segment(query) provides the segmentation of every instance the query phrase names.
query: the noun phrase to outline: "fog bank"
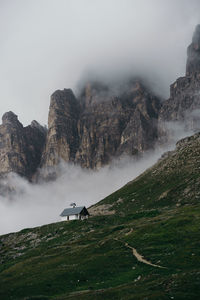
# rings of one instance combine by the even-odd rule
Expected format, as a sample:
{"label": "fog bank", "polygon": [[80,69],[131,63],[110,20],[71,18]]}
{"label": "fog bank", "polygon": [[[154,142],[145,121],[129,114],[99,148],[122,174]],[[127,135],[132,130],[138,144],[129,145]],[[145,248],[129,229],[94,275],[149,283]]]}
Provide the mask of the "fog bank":
{"label": "fog bank", "polygon": [[60,172],[60,176],[56,181],[52,182],[34,185],[14,174],[10,174],[8,182],[12,187],[16,189],[16,194],[11,201],[2,197],[0,199],[0,234],[17,231],[26,227],[32,227],[59,221],[59,216],[63,209],[69,206],[71,202],[75,202],[79,206],[84,206],[88,207],[93,204],[99,201],[125,184],[143,172],[147,168],[154,164],[163,152],[163,148],[159,150],[145,154],[143,158],[138,161],[129,157],[125,157],[119,161],[115,161],[111,166],[107,166],[98,171],[87,170],[70,164],[62,164],[59,166]]}
{"label": "fog bank", "polygon": [[124,77],[128,74],[144,76],[148,78],[154,88],[166,98],[169,92],[169,84],[185,73],[186,49],[191,40],[194,29],[199,20],[200,0],[100,0],[20,0],[14,0],[10,1],[2,0],[0,4],[0,40],[1,44],[0,53],[0,88],[1,92],[0,115],[9,110],[14,111],[25,125],[35,118],[42,124],[47,123],[49,96],[56,90],[70,87],[76,89],[77,82],[89,74],[96,74],[106,80],[115,77]]}

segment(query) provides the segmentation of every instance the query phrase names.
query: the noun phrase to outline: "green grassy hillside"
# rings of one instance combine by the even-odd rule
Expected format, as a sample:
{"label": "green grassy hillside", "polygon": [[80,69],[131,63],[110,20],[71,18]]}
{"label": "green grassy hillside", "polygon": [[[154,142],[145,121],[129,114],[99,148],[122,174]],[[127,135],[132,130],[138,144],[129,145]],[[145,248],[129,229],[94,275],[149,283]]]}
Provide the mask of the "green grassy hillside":
{"label": "green grassy hillside", "polygon": [[[178,143],[176,150],[165,155],[158,163],[136,179],[103,200],[90,209],[94,213],[99,208],[107,214],[101,216],[95,215],[84,221],[61,222],[32,229],[26,229],[14,234],[5,235],[0,237],[0,299],[27,299],[55,299],[59,300],[70,299],[193,299],[199,299],[200,295],[200,174],[200,135],[199,134]],[[158,267],[137,260],[132,247],[149,262]]]}

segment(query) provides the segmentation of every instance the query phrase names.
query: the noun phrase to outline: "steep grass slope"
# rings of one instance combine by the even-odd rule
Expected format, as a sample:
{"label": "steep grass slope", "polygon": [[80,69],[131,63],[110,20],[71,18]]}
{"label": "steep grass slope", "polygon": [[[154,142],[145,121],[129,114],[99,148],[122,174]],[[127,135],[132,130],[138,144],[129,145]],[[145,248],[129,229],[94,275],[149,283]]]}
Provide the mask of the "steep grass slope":
{"label": "steep grass slope", "polygon": [[[198,299],[200,295],[200,206],[199,196],[200,174],[200,134],[196,135],[178,142],[176,150],[165,155],[158,163],[136,179],[92,207],[90,211],[94,211],[99,207],[107,207],[107,213],[112,212],[112,215],[94,216],[84,221],[61,222],[32,229],[25,229],[20,232],[0,237],[0,299],[41,299],[55,299],[59,300],[72,299]],[[132,248],[136,249],[137,253],[143,256],[147,261],[160,267],[153,266],[137,260]]]}
{"label": "steep grass slope", "polygon": [[199,204],[200,194],[200,178],[199,174],[200,170],[200,135],[199,133],[181,140],[177,143],[175,151],[165,153],[162,157],[156,164],[141,175],[132,182],[130,182],[121,189],[102,200],[92,207],[92,211],[96,209],[101,205],[108,206],[110,211],[114,210],[121,215],[132,213],[133,210],[143,211],[144,209],[165,208],[175,205],[178,207],[185,204]]}

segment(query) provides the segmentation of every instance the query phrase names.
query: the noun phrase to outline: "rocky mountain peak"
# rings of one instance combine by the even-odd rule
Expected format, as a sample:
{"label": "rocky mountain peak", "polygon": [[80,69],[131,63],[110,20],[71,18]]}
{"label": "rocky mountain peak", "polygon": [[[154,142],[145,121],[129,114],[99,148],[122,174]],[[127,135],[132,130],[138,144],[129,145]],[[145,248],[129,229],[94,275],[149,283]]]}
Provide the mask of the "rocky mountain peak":
{"label": "rocky mountain peak", "polygon": [[45,126],[40,125],[36,120],[33,120],[31,123],[30,127],[34,129],[38,129],[37,130],[45,135],[47,134],[47,127]]}
{"label": "rocky mountain peak", "polygon": [[35,120],[34,119],[31,123],[31,127],[33,127],[34,129],[34,127],[38,128],[43,127]]}
{"label": "rocky mountain peak", "polygon": [[53,125],[54,127],[54,122],[56,119],[57,125],[60,121],[62,122],[63,120],[67,115],[77,113],[77,107],[78,103],[76,98],[72,90],[70,89],[65,89],[63,90],[58,90],[53,93],[51,97],[49,113],[48,120],[48,126],[49,130]]}
{"label": "rocky mountain peak", "polygon": [[13,171],[31,178],[38,166],[42,168],[56,167],[61,161],[74,163],[87,168],[97,169],[111,162],[113,158],[123,155],[136,155],[154,147],[159,139],[161,143],[171,137],[167,125],[171,122],[182,122],[195,132],[200,130],[200,120],[199,116],[200,102],[200,25],[196,26],[191,45],[188,48],[188,56],[186,70],[186,76],[179,78],[171,86],[169,99],[162,101],[151,91],[151,87],[145,81],[138,77],[123,78],[120,82],[109,82],[93,79],[84,82],[77,98],[71,89],[57,90],[51,96],[48,121],[48,131],[35,120],[25,128],[18,120],[17,115],[10,111],[4,114],[2,119],[3,123],[0,127],[0,170],[6,172]]}
{"label": "rocky mountain peak", "polygon": [[77,149],[78,141],[77,126],[77,122],[79,115],[79,103],[71,89],[66,89],[62,90],[58,90],[53,93],[51,97],[48,120],[48,131],[45,150],[44,150],[42,158],[42,167],[57,165],[61,159],[65,161],[68,161],[74,158]]}
{"label": "rocky mountain peak", "polygon": [[2,116],[2,123],[3,125],[10,124],[14,124],[18,123],[21,124],[18,119],[18,116],[16,115],[11,111],[7,112]]}
{"label": "rocky mountain peak", "polygon": [[35,172],[40,162],[41,156],[45,141],[46,137],[46,132],[45,128],[41,126],[38,122],[34,121],[28,126],[24,127],[19,121],[17,115],[10,111],[4,114],[2,118],[2,125],[0,125],[0,175],[8,174],[10,172],[14,172],[22,176],[24,176],[30,179]]}
{"label": "rocky mountain peak", "polygon": [[200,131],[200,118],[199,114],[200,104],[200,42],[200,25],[197,25],[193,35],[192,42],[189,46],[187,50],[187,55],[188,55],[186,67],[186,76],[178,78],[170,87],[170,98],[163,102],[161,110],[159,114],[159,136],[162,141],[165,137],[169,138],[173,135],[175,124],[171,124],[168,122],[179,122],[176,124],[181,123],[184,130],[188,130],[194,132]]}
{"label": "rocky mountain peak", "polygon": [[65,101],[69,101],[73,99],[74,97],[73,91],[70,89],[64,89],[62,90],[56,90],[51,96],[51,105],[55,103],[56,103],[60,104],[58,103]]}
{"label": "rocky mountain peak", "polygon": [[113,157],[123,155],[134,155],[142,152],[147,149],[152,148],[157,138],[157,130],[156,125],[160,103],[159,99],[138,81],[125,82],[119,86],[115,84],[105,84],[103,81],[92,81],[86,82],[82,89],[78,98],[76,98],[71,90],[56,91],[51,98],[48,123],[49,125],[46,144],[41,163],[41,167],[52,167],[57,165],[60,161],[71,162],[81,165],[83,167],[97,169],[109,163]]}
{"label": "rocky mountain peak", "polygon": [[200,24],[198,25],[197,25],[193,35],[192,42],[189,46],[187,50],[188,60],[187,58],[186,72],[186,76],[190,76],[195,74],[198,73],[199,75],[200,71]]}
{"label": "rocky mountain peak", "polygon": [[195,32],[194,31],[192,42],[194,46],[194,49],[199,50],[200,48],[200,25],[199,23],[196,27]]}

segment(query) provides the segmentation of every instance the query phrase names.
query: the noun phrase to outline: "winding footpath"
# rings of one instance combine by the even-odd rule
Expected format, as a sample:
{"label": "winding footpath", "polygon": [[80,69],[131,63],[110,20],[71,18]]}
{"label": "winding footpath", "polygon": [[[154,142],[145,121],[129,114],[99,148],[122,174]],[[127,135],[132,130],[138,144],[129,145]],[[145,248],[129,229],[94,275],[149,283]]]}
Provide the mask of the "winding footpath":
{"label": "winding footpath", "polygon": [[151,262],[146,260],[147,259],[142,258],[144,257],[138,253],[136,249],[132,247],[127,243],[125,243],[125,246],[128,248],[132,249],[133,255],[134,256],[135,256],[138,261],[151,266],[165,269],[167,268],[156,264],[152,264]]}
{"label": "winding footpath", "polygon": [[[154,264],[147,260],[143,258],[143,256],[138,253],[136,249],[132,247],[126,242],[124,245],[126,246],[124,247],[130,248],[132,251],[134,258],[135,256],[138,261],[151,266],[164,269],[167,269],[167,267],[159,266],[161,265]],[[119,241],[123,243],[124,243],[123,241],[116,238],[115,239],[115,240]],[[127,234],[126,235],[130,234],[130,232]]]}

